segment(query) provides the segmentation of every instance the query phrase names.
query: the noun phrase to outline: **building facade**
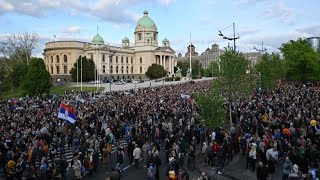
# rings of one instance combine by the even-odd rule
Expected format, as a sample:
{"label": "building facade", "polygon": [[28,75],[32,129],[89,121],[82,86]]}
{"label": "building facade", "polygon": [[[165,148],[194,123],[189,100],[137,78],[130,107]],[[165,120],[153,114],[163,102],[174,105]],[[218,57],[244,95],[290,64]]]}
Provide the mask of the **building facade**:
{"label": "building facade", "polygon": [[[218,44],[214,44],[211,47],[211,48],[212,49],[208,48],[203,52],[199,55],[196,53],[192,53],[192,52],[195,52],[195,48],[192,44],[192,47],[193,51],[191,51],[191,55],[191,60],[198,60],[199,61],[202,68],[204,69],[208,69],[210,65],[210,63],[219,61],[220,57],[224,52],[225,51],[220,49]],[[248,69],[252,69],[258,63],[261,58],[261,53],[257,52],[250,52],[246,53],[243,53],[244,56],[249,63],[248,66],[249,66]],[[190,56],[188,53],[190,53],[189,49],[190,45],[187,47],[188,51],[189,52],[185,54],[185,57],[182,57],[181,53],[178,54],[178,61],[189,62],[190,60]]]}
{"label": "building facade", "polygon": [[306,39],[309,44],[311,45],[314,50],[320,50],[320,37],[311,37]]}
{"label": "building facade", "polygon": [[175,51],[170,46],[170,41],[166,38],[162,40],[162,46],[158,46],[158,34],[157,27],[153,20],[148,16],[148,12],[144,11],[143,16],[137,23],[134,34],[134,45],[131,47],[130,40],[126,37],[122,39],[122,47],[111,46],[111,45],[105,43],[102,37],[97,33],[93,38],[91,42],[69,41],[55,41],[46,43],[46,46],[43,53],[46,66],[47,69],[51,75],[53,80],[60,79],[67,81],[71,80],[70,71],[80,56],[85,56],[95,62],[97,73],[101,80],[110,78],[117,79],[146,79],[145,74],[149,66],[155,63],[163,66],[167,72],[167,76],[174,76],[174,66],[176,66],[177,60],[175,57]]}

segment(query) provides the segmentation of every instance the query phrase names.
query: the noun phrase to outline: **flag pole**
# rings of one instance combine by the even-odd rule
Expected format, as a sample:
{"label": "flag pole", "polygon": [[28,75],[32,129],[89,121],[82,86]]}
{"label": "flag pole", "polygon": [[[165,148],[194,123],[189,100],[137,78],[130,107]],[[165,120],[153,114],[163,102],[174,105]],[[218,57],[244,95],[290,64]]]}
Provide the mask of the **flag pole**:
{"label": "flag pole", "polygon": [[82,66],[83,68],[82,64],[83,66],[82,62],[82,58],[84,57],[81,57],[81,90],[82,92],[82,88],[83,74],[83,69]]}
{"label": "flag pole", "polygon": [[190,50],[189,48],[190,53],[189,51],[190,55],[189,54],[190,57],[189,58],[190,68],[189,66],[190,73],[190,77],[192,77],[191,73],[192,75],[192,68],[191,55],[192,55],[191,52],[192,45],[191,38],[191,32],[190,34]]}

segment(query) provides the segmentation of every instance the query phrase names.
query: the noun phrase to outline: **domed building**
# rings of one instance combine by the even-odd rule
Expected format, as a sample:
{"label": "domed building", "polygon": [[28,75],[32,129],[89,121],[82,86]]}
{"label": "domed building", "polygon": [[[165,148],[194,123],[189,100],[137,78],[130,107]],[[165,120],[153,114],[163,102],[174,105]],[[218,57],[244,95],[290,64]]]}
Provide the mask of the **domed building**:
{"label": "domed building", "polygon": [[174,76],[174,68],[177,62],[174,50],[170,46],[170,41],[166,38],[163,39],[162,46],[158,46],[158,32],[156,24],[149,16],[148,11],[144,11],[142,17],[136,24],[134,35],[134,44],[131,46],[129,38],[125,37],[122,40],[122,47],[118,47],[110,45],[104,41],[104,40],[98,33],[93,37],[91,42],[69,41],[55,41],[46,43],[46,46],[43,53],[47,69],[50,73],[54,81],[57,79],[61,79],[67,81],[71,81],[70,71],[74,65],[79,56],[85,56],[91,59],[95,62],[99,78],[102,80],[110,78],[115,79],[147,79],[145,74],[149,66],[155,63],[163,66],[166,71],[168,77]]}

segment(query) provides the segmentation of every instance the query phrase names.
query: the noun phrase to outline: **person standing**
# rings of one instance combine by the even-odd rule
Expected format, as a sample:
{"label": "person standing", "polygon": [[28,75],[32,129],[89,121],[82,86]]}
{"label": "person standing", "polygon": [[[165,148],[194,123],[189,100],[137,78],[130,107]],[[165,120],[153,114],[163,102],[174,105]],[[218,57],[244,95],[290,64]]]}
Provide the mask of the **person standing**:
{"label": "person standing", "polygon": [[267,170],[263,163],[260,161],[256,171],[257,179],[258,180],[267,180],[268,174]]}
{"label": "person standing", "polygon": [[290,171],[292,168],[292,163],[289,158],[290,157],[286,157],[286,159],[283,165],[283,173],[282,180],[287,180],[289,176]]}
{"label": "person standing", "polygon": [[141,150],[137,144],[136,143],[135,148],[133,152],[133,156],[135,164],[136,169],[138,170],[139,168],[139,161],[141,157],[141,152],[142,154]]}
{"label": "person standing", "polygon": [[257,155],[256,146],[253,144],[251,147],[251,149],[249,153],[250,163],[250,170],[253,172],[255,172],[255,167]]}

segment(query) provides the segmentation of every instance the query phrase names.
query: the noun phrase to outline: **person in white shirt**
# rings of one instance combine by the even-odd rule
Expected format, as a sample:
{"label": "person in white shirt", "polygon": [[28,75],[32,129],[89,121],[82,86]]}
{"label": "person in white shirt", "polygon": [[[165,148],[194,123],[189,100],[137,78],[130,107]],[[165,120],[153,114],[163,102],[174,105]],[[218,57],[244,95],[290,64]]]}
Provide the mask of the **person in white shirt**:
{"label": "person in white shirt", "polygon": [[275,145],[274,147],[269,149],[268,151],[267,149],[266,155],[268,166],[269,173],[272,174],[275,172],[275,166],[274,166],[276,161],[278,160],[278,153],[277,148]]}
{"label": "person in white shirt", "polygon": [[255,172],[255,168],[257,155],[256,147],[257,146],[253,145],[252,144],[251,149],[249,153],[250,163],[250,170],[253,172]]}
{"label": "person in white shirt", "polygon": [[141,152],[142,154],[140,147],[139,149],[138,145],[135,145],[135,148],[133,152],[133,156],[135,164],[136,169],[138,170],[139,168],[139,161],[141,157]]}
{"label": "person in white shirt", "polygon": [[216,136],[216,132],[214,130],[211,135],[212,144],[213,143],[214,143]]}

